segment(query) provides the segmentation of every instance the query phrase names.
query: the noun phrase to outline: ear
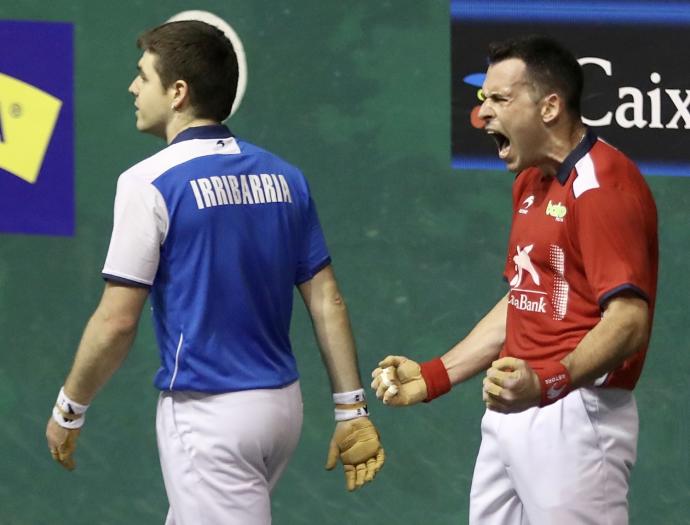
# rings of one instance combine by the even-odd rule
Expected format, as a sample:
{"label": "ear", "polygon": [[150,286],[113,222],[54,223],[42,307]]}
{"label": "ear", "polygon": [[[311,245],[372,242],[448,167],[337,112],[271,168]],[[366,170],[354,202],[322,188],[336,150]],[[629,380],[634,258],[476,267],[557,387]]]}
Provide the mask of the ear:
{"label": "ear", "polygon": [[189,99],[189,87],[186,81],[182,80],[176,80],[169,89],[173,98],[171,104],[172,109],[178,111],[182,110],[188,105]]}
{"label": "ear", "polygon": [[563,98],[554,92],[545,96],[542,101],[541,110],[541,116],[544,123],[549,124],[556,120],[558,117],[565,110]]}

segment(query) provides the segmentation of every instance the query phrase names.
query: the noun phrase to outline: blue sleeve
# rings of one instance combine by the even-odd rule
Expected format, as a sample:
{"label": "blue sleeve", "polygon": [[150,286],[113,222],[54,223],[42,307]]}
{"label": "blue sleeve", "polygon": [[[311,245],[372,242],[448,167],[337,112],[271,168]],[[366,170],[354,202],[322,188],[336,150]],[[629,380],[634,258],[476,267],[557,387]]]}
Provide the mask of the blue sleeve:
{"label": "blue sleeve", "polygon": [[296,284],[298,285],[309,280],[317,273],[331,262],[330,254],[329,254],[325,239],[318,217],[315,204],[310,196],[309,196],[305,219],[304,237],[296,274]]}

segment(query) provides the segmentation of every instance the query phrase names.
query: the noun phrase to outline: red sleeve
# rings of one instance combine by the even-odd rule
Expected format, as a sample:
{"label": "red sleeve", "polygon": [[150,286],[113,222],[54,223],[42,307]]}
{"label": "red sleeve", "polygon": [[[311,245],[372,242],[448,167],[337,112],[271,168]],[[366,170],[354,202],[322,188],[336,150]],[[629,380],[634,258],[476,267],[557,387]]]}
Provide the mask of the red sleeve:
{"label": "red sleeve", "polygon": [[575,227],[574,236],[581,254],[585,272],[593,293],[600,305],[624,290],[632,291],[649,302],[654,297],[657,259],[656,209],[652,198],[646,187],[632,185],[628,187],[612,184],[584,192],[575,202],[576,215],[571,227]]}

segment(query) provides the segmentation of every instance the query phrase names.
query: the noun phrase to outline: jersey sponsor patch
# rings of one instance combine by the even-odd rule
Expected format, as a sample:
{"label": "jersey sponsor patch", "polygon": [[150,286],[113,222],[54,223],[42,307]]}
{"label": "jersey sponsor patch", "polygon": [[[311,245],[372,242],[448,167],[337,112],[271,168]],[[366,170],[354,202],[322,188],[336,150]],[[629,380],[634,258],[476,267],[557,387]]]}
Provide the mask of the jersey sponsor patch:
{"label": "jersey sponsor patch", "polygon": [[511,294],[509,298],[509,304],[519,310],[524,311],[543,313],[546,313],[546,302],[544,297],[542,296],[537,299],[532,300],[527,294],[523,293]]}
{"label": "jersey sponsor patch", "polygon": [[540,277],[533,265],[529,255],[535,245],[531,244],[522,248],[518,245],[517,248],[517,253],[513,258],[515,265],[516,275],[511,279],[510,284],[514,289],[520,286],[523,280],[523,274],[528,273],[531,277],[533,282],[538,286],[540,283]]}
{"label": "jersey sponsor patch", "polygon": [[516,254],[513,258],[515,274],[509,282],[511,287],[511,292],[509,296],[509,304],[518,310],[546,314],[549,310],[554,320],[562,320],[567,312],[569,292],[570,288],[565,276],[565,251],[556,244],[550,244],[548,250],[548,265],[551,276],[551,289],[549,294],[548,283],[544,281],[532,259],[531,255],[536,247],[534,243],[523,247],[516,245]]}
{"label": "jersey sponsor patch", "polygon": [[553,203],[550,199],[545,210],[546,215],[552,217],[556,219],[556,221],[562,222],[567,213],[566,207],[560,202]]}

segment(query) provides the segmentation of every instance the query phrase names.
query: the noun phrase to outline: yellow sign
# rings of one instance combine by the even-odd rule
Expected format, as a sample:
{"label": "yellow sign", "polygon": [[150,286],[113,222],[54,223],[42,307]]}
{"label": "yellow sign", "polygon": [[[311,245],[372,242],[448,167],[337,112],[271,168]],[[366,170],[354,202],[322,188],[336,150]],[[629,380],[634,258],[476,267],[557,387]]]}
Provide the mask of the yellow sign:
{"label": "yellow sign", "polygon": [[1,168],[32,184],[36,182],[63,102],[51,95],[29,84],[4,74],[0,73],[0,168]]}

